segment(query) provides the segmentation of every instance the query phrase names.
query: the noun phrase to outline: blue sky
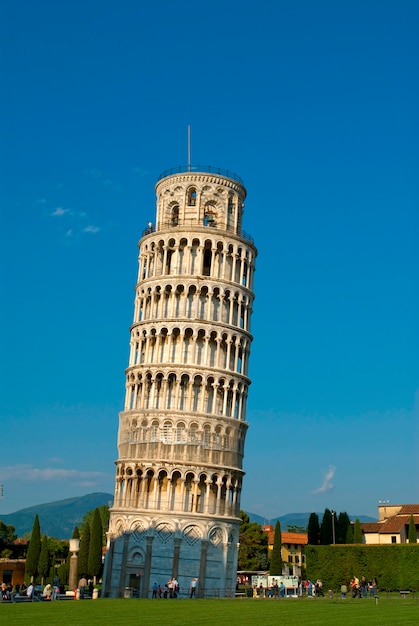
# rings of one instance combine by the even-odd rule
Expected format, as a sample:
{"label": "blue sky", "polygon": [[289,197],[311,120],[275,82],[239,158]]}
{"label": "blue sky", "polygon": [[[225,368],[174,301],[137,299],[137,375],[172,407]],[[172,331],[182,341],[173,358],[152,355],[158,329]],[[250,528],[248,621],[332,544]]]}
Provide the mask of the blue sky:
{"label": "blue sky", "polygon": [[252,234],[258,247],[248,419],[242,508],[269,518],[291,512],[334,510],[375,516],[379,499],[401,504],[417,501],[419,422],[418,377],[418,50],[418,3],[412,0],[335,2],[323,0],[175,2],[4,0],[1,11],[1,253],[3,304],[1,310],[0,482],[5,484],[0,516],[32,505],[96,491],[113,492],[118,412],[122,410],[137,263],[137,241],[155,211],[154,185],[161,171],[187,162],[187,125],[192,128],[192,163],[228,168],[243,177],[248,192],[244,228]]}

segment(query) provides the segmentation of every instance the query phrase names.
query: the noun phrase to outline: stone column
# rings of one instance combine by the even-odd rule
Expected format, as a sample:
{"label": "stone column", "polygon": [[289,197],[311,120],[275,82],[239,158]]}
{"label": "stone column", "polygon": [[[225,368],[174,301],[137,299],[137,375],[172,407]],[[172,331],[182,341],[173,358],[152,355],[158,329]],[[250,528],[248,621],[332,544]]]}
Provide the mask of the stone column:
{"label": "stone column", "polygon": [[70,559],[69,578],[69,589],[72,590],[76,589],[78,585],[78,574],[77,570],[78,564],[78,553],[80,546],[80,539],[70,539],[70,551],[72,555]]}
{"label": "stone column", "polygon": [[107,532],[107,544],[108,544],[105,561],[104,567],[103,578],[103,590],[102,597],[108,597],[112,587],[111,582],[113,561],[113,557],[115,542],[112,533]]}
{"label": "stone column", "polygon": [[123,597],[123,591],[126,584],[126,572],[128,552],[130,534],[128,532],[124,532],[123,537],[123,549],[121,557],[121,564],[119,586],[119,593],[116,595],[119,597]]}
{"label": "stone column", "polygon": [[181,538],[175,538],[174,541],[174,551],[173,560],[172,573],[172,577],[178,579],[179,569],[180,552],[181,542]]}
{"label": "stone column", "polygon": [[207,559],[208,541],[204,540],[201,543],[201,552],[199,573],[198,588],[198,597],[202,598],[205,597],[205,589],[206,567]]}
{"label": "stone column", "polygon": [[146,551],[144,567],[144,572],[141,583],[141,597],[147,598],[150,585],[151,562],[152,558],[152,546],[154,538],[153,536],[146,536]]}
{"label": "stone column", "polygon": [[226,597],[226,581],[227,565],[228,559],[229,543],[222,543],[222,556],[223,566],[221,570],[220,583],[220,597]]}

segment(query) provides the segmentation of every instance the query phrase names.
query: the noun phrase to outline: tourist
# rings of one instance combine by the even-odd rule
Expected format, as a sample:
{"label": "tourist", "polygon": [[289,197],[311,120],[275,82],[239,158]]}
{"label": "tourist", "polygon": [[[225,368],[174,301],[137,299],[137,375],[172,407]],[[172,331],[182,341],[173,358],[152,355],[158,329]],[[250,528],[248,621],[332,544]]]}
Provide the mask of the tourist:
{"label": "tourist", "polygon": [[177,598],[178,597],[179,589],[179,584],[176,578],[174,578],[172,579],[173,589],[173,598]]}
{"label": "tourist", "polygon": [[168,581],[167,585],[169,592],[169,597],[172,598],[174,597],[174,583],[173,585],[174,578],[172,578]]}
{"label": "tourist", "polygon": [[193,577],[190,584],[190,598],[192,598],[196,597],[196,592],[198,579],[195,577]]}
{"label": "tourist", "polygon": [[85,577],[83,575],[82,577],[79,581],[78,587],[79,591],[79,596],[80,600],[83,599],[84,599],[85,589],[87,585],[87,581]]}
{"label": "tourist", "polygon": [[361,583],[360,582],[362,596],[364,599],[367,595],[368,588],[367,590],[368,584],[365,577],[366,576],[362,576]]}

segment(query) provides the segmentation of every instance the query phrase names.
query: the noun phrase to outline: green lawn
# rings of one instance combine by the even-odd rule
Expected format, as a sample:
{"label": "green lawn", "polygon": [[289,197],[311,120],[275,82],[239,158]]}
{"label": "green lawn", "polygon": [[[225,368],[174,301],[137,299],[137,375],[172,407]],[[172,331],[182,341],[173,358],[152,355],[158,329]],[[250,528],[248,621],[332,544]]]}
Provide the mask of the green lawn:
{"label": "green lawn", "polygon": [[376,603],[374,599],[350,600],[344,601],[326,598],[313,598],[276,600],[265,599],[203,600],[143,600],[133,599],[85,601],[65,601],[12,604],[0,604],[0,623],[9,626],[96,626],[140,626],[260,626],[274,626],[291,624],[295,626],[398,626],[419,625],[419,598],[412,597],[407,599],[384,596]]}

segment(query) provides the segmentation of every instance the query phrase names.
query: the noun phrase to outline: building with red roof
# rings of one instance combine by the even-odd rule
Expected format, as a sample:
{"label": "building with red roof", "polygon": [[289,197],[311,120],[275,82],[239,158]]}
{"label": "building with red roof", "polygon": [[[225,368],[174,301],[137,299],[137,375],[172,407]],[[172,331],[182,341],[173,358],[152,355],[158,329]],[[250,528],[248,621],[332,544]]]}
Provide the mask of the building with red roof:
{"label": "building with red roof", "polygon": [[[308,537],[307,533],[286,532],[281,532],[282,548],[282,559],[284,563],[283,573],[292,576],[301,576],[302,569],[305,565],[305,559],[304,548],[308,541]],[[268,534],[268,550],[272,552],[275,532],[273,525],[263,525],[262,530]]]}

